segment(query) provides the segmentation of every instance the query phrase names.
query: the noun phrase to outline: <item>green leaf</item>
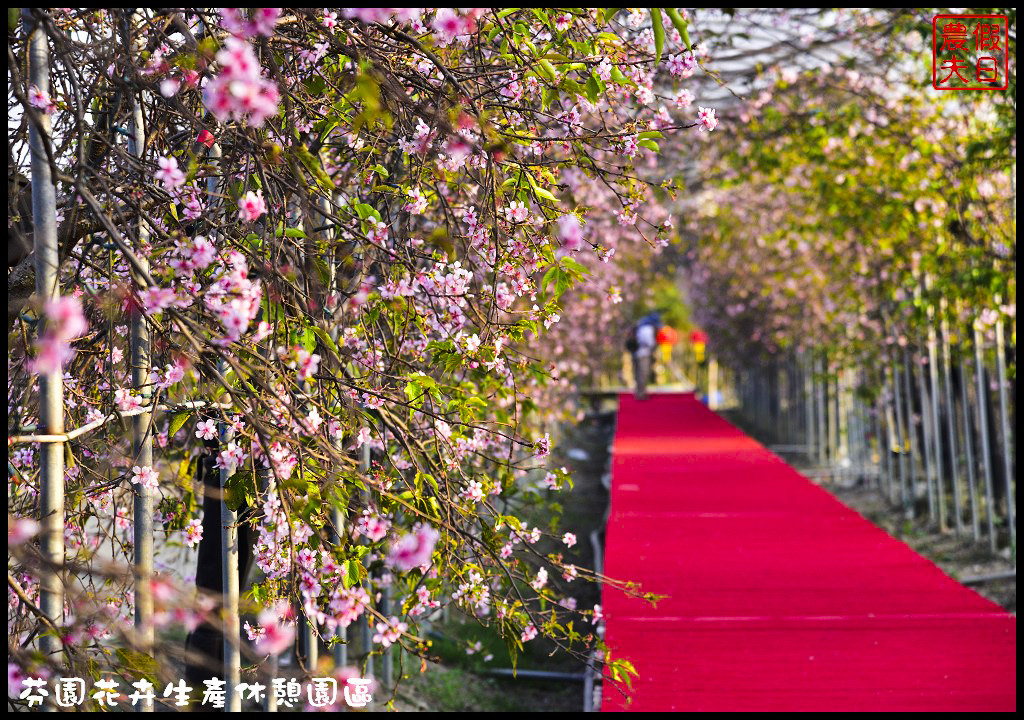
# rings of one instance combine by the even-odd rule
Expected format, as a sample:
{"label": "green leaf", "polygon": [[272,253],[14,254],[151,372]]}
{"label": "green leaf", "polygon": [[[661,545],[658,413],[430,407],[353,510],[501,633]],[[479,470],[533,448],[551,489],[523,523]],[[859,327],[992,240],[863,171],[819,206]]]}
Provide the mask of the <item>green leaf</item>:
{"label": "green leaf", "polygon": [[365,569],[359,561],[350,559],[342,562],[342,580],[346,589],[350,588],[358,584],[365,575]]}
{"label": "green leaf", "polygon": [[116,652],[119,669],[127,676],[145,678],[155,682],[160,674],[160,668],[156,660],[147,654],[128,649],[118,648]]}
{"label": "green leaf", "polygon": [[324,257],[318,255],[313,257],[312,261],[315,269],[320,280],[325,286],[329,284],[330,280],[330,269]]}
{"label": "green leaf", "polygon": [[183,412],[175,413],[172,417],[169,426],[167,436],[169,438],[173,438],[176,433],[181,429],[188,420],[193,411],[185,411]]}
{"label": "green leaf", "polygon": [[314,333],[326,347],[330,348],[336,355],[339,352],[335,342],[331,338],[329,334],[321,327],[314,325],[312,329]]}
{"label": "green leaf", "polygon": [[655,43],[656,66],[660,63],[664,47],[665,36],[663,22],[661,16],[660,8],[650,8],[651,17]]}
{"label": "green leaf", "polygon": [[283,228],[283,223],[280,223],[275,233],[275,237],[281,237],[283,234],[285,237],[292,238],[305,239],[308,237],[302,229],[296,228]]}
{"label": "green leaf", "polygon": [[466,407],[472,407],[476,408],[480,410],[486,410],[488,404],[481,398],[473,396],[467,399],[464,403]]}
{"label": "green leaf", "polygon": [[365,220],[370,217],[372,217],[378,221],[381,220],[379,213],[376,209],[369,205],[364,203],[355,203],[354,207],[361,220]]}
{"label": "green leaf", "polygon": [[294,148],[294,151],[300,161],[313,177],[316,181],[325,191],[334,192],[334,186],[332,181],[323,168],[320,160],[311,153],[306,145],[302,145]]}
{"label": "green leaf", "polygon": [[573,274],[574,279],[578,279],[590,275],[590,270],[571,257],[565,257],[561,259],[561,264],[570,270]]}
{"label": "green leaf", "polygon": [[412,407],[419,409],[421,407],[423,402],[423,391],[419,384],[414,380],[410,380],[406,385],[404,391]]}
{"label": "green leaf", "polygon": [[673,8],[665,8],[665,12],[672,22],[676,29],[679,33],[687,49],[692,53],[692,46],[688,34],[688,21],[682,18],[677,9]]}
{"label": "green leaf", "polygon": [[557,200],[553,194],[544,188],[539,186],[540,185],[533,184],[533,190],[536,195],[540,198],[548,201],[553,204],[557,204]]}
{"label": "green leaf", "polygon": [[254,505],[257,497],[253,472],[237,472],[229,478],[226,485],[225,502],[230,509],[236,512],[242,508]]}
{"label": "green leaf", "polygon": [[537,64],[539,69],[544,76],[552,82],[557,82],[557,73],[553,65],[548,60],[540,59]]}
{"label": "green leaf", "polygon": [[540,289],[542,294],[544,294],[548,285],[555,278],[556,274],[560,270],[558,265],[552,265],[544,274],[541,280]]}

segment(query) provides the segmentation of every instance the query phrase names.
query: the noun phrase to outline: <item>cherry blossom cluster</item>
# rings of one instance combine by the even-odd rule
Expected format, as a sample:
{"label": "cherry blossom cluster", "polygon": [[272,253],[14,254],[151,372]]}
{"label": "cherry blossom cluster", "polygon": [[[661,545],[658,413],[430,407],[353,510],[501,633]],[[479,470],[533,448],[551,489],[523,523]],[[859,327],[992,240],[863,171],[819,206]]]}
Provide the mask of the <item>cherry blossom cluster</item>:
{"label": "cherry blossom cluster", "polygon": [[226,40],[224,48],[217,53],[216,60],[220,67],[220,74],[207,82],[203,90],[204,104],[220,123],[230,118],[238,122],[245,122],[252,127],[261,127],[267,118],[278,113],[279,91],[275,83],[263,76],[260,65],[252,46],[246,41],[232,37]]}
{"label": "cherry blossom cluster", "polygon": [[32,362],[32,371],[41,374],[59,372],[75,353],[71,343],[85,334],[88,326],[80,299],[74,296],[64,296],[46,303],[43,310],[45,319],[44,331],[36,342],[36,355]]}

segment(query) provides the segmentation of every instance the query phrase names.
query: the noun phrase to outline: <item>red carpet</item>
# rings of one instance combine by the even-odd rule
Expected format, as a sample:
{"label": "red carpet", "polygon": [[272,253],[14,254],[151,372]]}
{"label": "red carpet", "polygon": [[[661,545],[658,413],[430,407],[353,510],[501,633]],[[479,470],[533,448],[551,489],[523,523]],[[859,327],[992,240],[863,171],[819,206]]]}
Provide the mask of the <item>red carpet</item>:
{"label": "red carpet", "polygon": [[613,456],[611,513],[606,534],[605,573],[614,578],[640,581],[644,590],[668,596],[655,607],[612,590],[605,592],[606,640],[617,656],[628,658],[638,669],[631,705],[607,682],[604,687],[602,709],[711,711],[1016,710],[1016,619],[998,606],[946,576],[939,568],[861,517],[697,401],[693,395],[655,395],[645,402],[622,396]]}

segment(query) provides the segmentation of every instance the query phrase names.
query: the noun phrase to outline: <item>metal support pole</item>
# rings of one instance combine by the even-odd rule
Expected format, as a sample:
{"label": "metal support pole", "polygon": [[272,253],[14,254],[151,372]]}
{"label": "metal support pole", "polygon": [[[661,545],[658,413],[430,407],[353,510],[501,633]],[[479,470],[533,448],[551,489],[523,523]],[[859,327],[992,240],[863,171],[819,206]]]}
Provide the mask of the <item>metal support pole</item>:
{"label": "metal support pole", "polygon": [[986,406],[990,400],[986,387],[987,373],[984,363],[983,350],[984,337],[977,318],[974,323],[974,345],[976,370],[978,423],[982,456],[982,468],[985,491],[985,511],[990,550],[994,553],[997,549],[994,521],[993,477]]}
{"label": "metal support pole", "polygon": [[[153,623],[154,602],[150,586],[154,568],[153,490],[139,482],[133,486],[134,504],[134,558],[136,642],[144,653],[151,654],[155,641],[155,629]],[[140,393],[143,407],[151,406],[151,352],[148,323],[139,307],[133,307],[131,314],[131,354],[133,387]],[[153,433],[151,412],[144,412],[134,417],[132,423],[132,441],[134,464],[153,467]],[[145,129],[141,100],[137,95],[133,100],[132,131],[129,140],[129,151],[141,160],[145,147]],[[149,239],[149,231],[144,219],[138,221],[138,238],[135,249],[141,265],[148,271],[148,254],[145,249]],[[153,700],[144,700],[135,707],[140,711],[153,712]],[[130,28],[126,20],[125,43],[130,48]],[[144,280],[137,276],[135,281],[141,284]]]}
{"label": "metal support pole", "polygon": [[[277,493],[276,478],[274,471],[271,467],[258,467],[256,473],[259,491],[268,499]],[[264,711],[269,712],[279,712],[278,699],[271,687],[264,697]],[[272,679],[277,677],[279,666],[279,655],[275,653],[269,656],[266,663],[267,676]],[[268,339],[263,355],[266,360],[270,360],[272,344]],[[263,317],[263,319],[273,324],[273,318]]]}
{"label": "metal support pole", "polygon": [[865,435],[863,418],[859,401],[851,388],[850,393],[850,418],[849,422],[850,432],[850,446],[851,474],[855,481],[863,477],[867,464],[864,450]]}
{"label": "metal support pole", "polygon": [[815,427],[814,404],[814,388],[813,375],[809,360],[804,355],[803,362],[803,386],[805,405],[804,413],[805,429],[806,453],[809,458],[814,455],[815,447]]}
{"label": "metal support pole", "polygon": [[[381,681],[384,687],[385,692],[391,692],[393,689],[393,657],[392,648],[389,647],[383,650],[381,661]],[[383,589],[380,605],[380,612],[385,618],[389,618],[391,613],[391,588],[388,586]]]}
{"label": "metal support pole", "polygon": [[[893,455],[897,447],[898,439],[898,416],[896,412],[895,405],[898,394],[896,385],[895,364],[892,364],[887,370],[889,376],[884,403],[886,431],[884,438],[884,447],[880,446],[880,452],[885,454],[888,471],[887,476],[888,483],[887,488],[888,497],[891,503],[896,504],[893,492],[899,479],[899,466],[900,458]],[[878,442],[882,443],[882,436]]]}
{"label": "metal support pole", "polygon": [[996,359],[998,391],[1000,409],[1001,441],[1003,460],[1005,491],[1005,499],[1007,507],[1007,523],[1009,535],[1009,547],[1015,551],[1015,498],[1014,494],[1011,450],[1013,443],[1009,418],[1007,382],[1005,356],[1003,319],[1000,317],[995,327]]}
{"label": "metal support pole", "polygon": [[931,431],[934,454],[935,488],[935,499],[937,507],[937,518],[940,532],[944,532],[947,528],[946,510],[943,471],[943,456],[942,433],[939,410],[939,383],[937,342],[932,309],[929,307],[930,320],[927,331],[927,349],[929,365],[929,393],[931,416]]}
{"label": "metal support pole", "polygon": [[[329,288],[331,292],[337,292],[337,263],[332,250],[332,237],[329,232],[334,223],[329,216],[333,214],[335,197],[329,198],[323,197],[317,201],[323,217],[322,224],[328,228],[326,239],[326,244],[329,249]],[[332,650],[333,660],[336,670],[348,665],[348,627],[336,627],[336,638]],[[345,514],[340,507],[332,504],[331,511],[332,524],[334,529],[333,536],[334,542],[339,545],[344,541],[345,533]],[[337,343],[339,335],[339,325],[333,323],[330,333],[331,340]],[[333,448],[340,456],[343,451],[341,438],[332,441]]]}
{"label": "metal support pole", "polygon": [[[301,604],[298,614],[299,620],[298,626],[299,644],[303,657],[302,662],[308,674],[315,675],[319,660],[319,638],[316,626],[315,608],[312,616],[307,612],[305,604]],[[298,197],[294,195],[287,202],[287,225],[304,231],[305,227],[303,212]],[[307,243],[306,251],[307,255],[307,261],[311,263],[315,245],[312,237]],[[305,380],[302,385],[304,399],[308,399],[312,386],[309,380]],[[316,297],[315,299],[322,307],[325,297]]]}
{"label": "metal support pole", "polygon": [[816,379],[816,389],[817,411],[818,431],[817,435],[819,443],[818,448],[818,463],[820,467],[825,467],[827,463],[827,450],[828,444],[827,440],[826,395],[825,364],[824,359],[818,359],[818,373]]}
{"label": "metal support pole", "polygon": [[802,385],[801,370],[798,358],[793,354],[789,359],[786,378],[787,386],[787,398],[788,433],[787,442],[792,445],[798,445],[802,439],[802,429],[801,416],[802,402],[801,393]]}
{"label": "metal support pole", "polygon": [[[241,681],[240,633],[239,600],[240,592],[237,514],[227,502],[227,483],[237,468],[232,463],[220,469],[221,509],[221,529],[223,601],[224,643],[223,647],[226,701],[225,711],[241,712],[241,699],[236,689]],[[221,421],[219,425],[220,446],[225,449],[233,438],[234,432],[228,423]],[[224,377],[228,369],[227,363],[222,359],[218,362],[220,375]]]}
{"label": "metal support pole", "polygon": [[[64,507],[64,441],[47,441],[40,444],[39,510],[41,527],[40,546],[44,566],[39,575],[39,607],[43,615],[59,628],[63,625]],[[37,297],[43,302],[56,301],[60,296],[55,191],[46,149],[50,143],[51,121],[47,114],[33,110],[41,120],[41,132],[34,123],[29,123],[34,256]],[[63,375],[61,367],[39,376],[39,434],[64,435]],[[43,27],[32,17],[32,8],[23,8],[23,25],[28,41],[30,82],[44,92],[50,92],[48,37]],[[45,657],[61,650],[62,640],[45,630],[39,636],[39,648]],[[46,333],[46,316],[41,316],[37,327],[40,335]]]}
{"label": "metal support pole", "polygon": [[907,511],[910,517],[916,517],[916,505],[917,493],[915,449],[917,445],[916,430],[914,426],[913,398],[911,386],[912,377],[910,360],[908,351],[904,350],[903,355],[904,364],[902,377],[904,394],[904,415],[906,423],[906,449],[908,460],[909,504]]}
{"label": "metal support pole", "polygon": [[301,635],[300,639],[302,648],[304,655],[304,664],[308,673],[315,675],[317,666],[319,662],[319,640],[318,635],[314,626],[315,619],[307,616],[303,607],[302,615],[305,619],[301,624]]}
{"label": "metal support pole", "polygon": [[[362,650],[365,652],[365,668],[364,672],[365,676],[371,676],[374,674],[373,665],[372,647],[369,621],[369,617],[364,617],[364,621],[360,625],[360,630]],[[361,448],[360,472],[364,475],[369,472],[371,457],[369,444],[364,443]]]}
{"label": "metal support pole", "polygon": [[[224,632],[223,649],[226,701],[225,711],[236,712],[241,711],[241,698],[236,689],[241,681],[240,673],[241,661],[240,651],[241,635],[239,608],[240,587],[237,513],[229,507],[227,500],[227,482],[237,469],[233,464],[221,467],[219,475],[221,520],[221,533],[223,604],[222,612]],[[221,449],[226,448],[234,435],[233,429],[226,422],[220,421],[218,430]],[[223,154],[219,143],[215,143],[210,150],[209,157],[212,164],[216,165]],[[207,182],[207,189],[212,198],[217,193],[217,179],[211,176]],[[230,367],[221,358],[218,362],[218,373],[225,378]]]}
{"label": "metal support pole", "polygon": [[[876,404],[874,411],[873,424],[873,432],[877,446],[878,458],[877,464],[879,473],[878,480],[878,488],[891,501],[892,476],[891,457],[891,446],[889,440],[890,428],[888,422],[888,416],[884,404],[880,406]],[[888,391],[883,383],[883,393]]]}
{"label": "metal support pole", "polygon": [[[333,648],[333,658],[336,670],[348,665],[348,631],[347,627],[338,627],[336,630],[337,639]],[[344,533],[344,517],[339,509],[335,508],[332,511],[333,522],[338,531],[339,542]]]}
{"label": "metal support pole", "polygon": [[[271,468],[259,468],[256,475],[259,486],[260,492],[268,496],[276,492],[276,478]],[[278,712],[278,701],[276,696],[269,688],[264,697],[264,708],[266,712]],[[268,658],[266,671],[269,678],[276,678],[279,666],[279,659],[277,654],[273,654]]]}
{"label": "metal support pole", "polygon": [[922,438],[922,459],[925,471],[926,491],[929,521],[935,520],[937,513],[936,495],[934,491],[935,480],[933,452],[933,436],[931,424],[930,394],[926,381],[926,375],[919,357],[918,361],[914,362],[920,394]]}
{"label": "metal support pole", "polygon": [[848,369],[841,369],[837,375],[837,419],[838,425],[837,429],[838,441],[837,453],[839,460],[840,473],[844,481],[848,481],[851,473],[852,463],[852,434],[853,430],[851,417],[852,409],[849,373]]}
{"label": "metal support pole", "polygon": [[953,504],[953,510],[955,518],[954,528],[958,537],[963,533],[963,519],[962,500],[959,476],[959,462],[958,447],[956,439],[957,431],[956,410],[953,399],[952,392],[951,358],[949,340],[948,322],[946,316],[944,303],[940,308],[940,315],[941,359],[943,368],[944,396],[946,411],[947,438],[949,451]]}
{"label": "metal support pole", "polygon": [[839,466],[838,459],[839,433],[838,412],[839,393],[838,391],[839,385],[838,375],[834,379],[830,373],[826,381],[827,395],[828,450],[827,455],[829,465],[834,473]]}
{"label": "metal support pole", "polygon": [[972,536],[976,543],[981,539],[979,504],[977,488],[976,467],[974,452],[974,434],[971,419],[970,389],[971,383],[970,359],[965,355],[961,360],[961,373],[962,377],[961,390],[962,417],[964,425],[964,442],[966,458],[968,497],[970,509]]}

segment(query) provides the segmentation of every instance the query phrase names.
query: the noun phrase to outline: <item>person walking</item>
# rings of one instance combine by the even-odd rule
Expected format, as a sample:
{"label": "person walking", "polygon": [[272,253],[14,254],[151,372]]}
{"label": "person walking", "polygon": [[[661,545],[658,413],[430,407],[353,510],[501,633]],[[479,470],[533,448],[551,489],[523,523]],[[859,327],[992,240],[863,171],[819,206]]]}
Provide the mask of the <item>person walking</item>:
{"label": "person walking", "polygon": [[657,333],[661,326],[660,314],[656,311],[641,318],[633,328],[631,336],[627,341],[627,348],[632,355],[633,371],[636,389],[635,396],[639,401],[647,398],[647,386],[651,373],[652,354],[657,342]]}

